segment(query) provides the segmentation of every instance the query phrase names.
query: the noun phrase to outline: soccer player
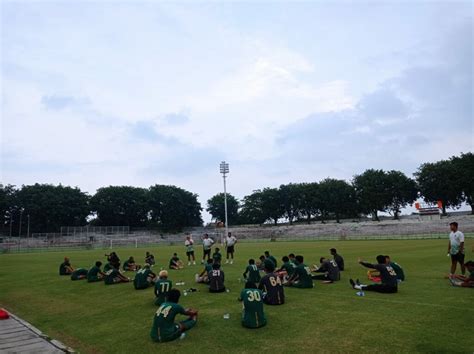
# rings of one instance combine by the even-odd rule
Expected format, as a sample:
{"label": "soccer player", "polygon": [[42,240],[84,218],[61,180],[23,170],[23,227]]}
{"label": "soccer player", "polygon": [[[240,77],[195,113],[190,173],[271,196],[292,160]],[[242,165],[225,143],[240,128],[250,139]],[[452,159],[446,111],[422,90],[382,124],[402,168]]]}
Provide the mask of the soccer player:
{"label": "soccer player", "polygon": [[109,285],[117,284],[119,283],[126,282],[130,282],[130,279],[122,274],[118,269],[112,268],[105,273],[104,282],[104,284]]}
{"label": "soccer player", "polygon": [[159,306],[166,301],[167,301],[167,297],[172,287],[172,281],[168,279],[168,272],[165,270],[163,270],[159,272],[159,279],[156,281],[154,290],[155,296],[155,305]]}
{"label": "soccer player", "polygon": [[145,289],[152,285],[154,281],[156,278],[156,274],[151,271],[150,266],[149,264],[145,264],[143,268],[138,270],[135,276],[134,281],[134,286],[136,290],[143,289]]}
{"label": "soccer player", "polygon": [[98,261],[97,261],[93,267],[88,271],[87,276],[87,281],[90,282],[97,282],[103,280],[105,273],[101,271],[102,262]]}
{"label": "soccer player", "polygon": [[295,264],[291,262],[288,256],[285,256],[281,258],[283,263],[281,267],[276,271],[275,272],[282,280],[286,282],[294,273],[296,266]]}
{"label": "soccer player", "polygon": [[74,269],[72,266],[68,257],[64,257],[64,262],[60,264],[59,269],[59,275],[70,275],[73,273]]}
{"label": "soccer player", "polygon": [[344,271],[344,260],[342,256],[338,254],[336,249],[331,247],[330,252],[340,271]]}
{"label": "soccer player", "polygon": [[265,263],[265,272],[267,273],[260,281],[258,288],[263,291],[263,300],[265,304],[272,305],[279,305],[284,304],[285,298],[284,291],[280,277],[274,273],[275,268],[273,262],[267,261]]}
{"label": "soccer player", "polygon": [[[226,264],[228,263],[233,264],[234,257],[235,245],[237,242],[237,241],[236,237],[231,234],[231,232],[229,232],[226,238]],[[229,260],[230,257],[230,261]]]}
{"label": "soccer player", "polygon": [[314,287],[311,274],[311,269],[304,264],[304,257],[298,254],[295,258],[295,263],[297,266],[293,275],[288,281],[286,285],[298,288],[312,288]]}
{"label": "soccer player", "polygon": [[377,264],[373,264],[365,262],[359,259],[358,263],[367,268],[374,269],[380,272],[381,283],[377,283],[369,285],[364,285],[354,281],[353,279],[350,279],[350,283],[354,289],[372,291],[382,293],[396,293],[398,290],[398,286],[397,275],[395,271],[387,262],[386,256],[382,255],[376,256]]}
{"label": "soccer player", "polygon": [[450,229],[451,231],[449,235],[448,253],[451,257],[451,271],[450,276],[452,277],[456,271],[457,263],[459,263],[461,267],[461,271],[462,275],[465,275],[464,256],[465,258],[464,251],[464,234],[458,230],[458,222],[450,222]]}
{"label": "soccer player", "polygon": [[294,254],[292,253],[291,252],[288,256],[290,262],[294,264],[296,263],[296,259]]}
{"label": "soccer player", "polygon": [[141,268],[140,267],[140,266],[135,263],[134,258],[135,257],[130,256],[129,259],[124,262],[123,266],[123,270],[126,271],[136,271]]}
{"label": "soccer player", "polygon": [[213,261],[212,259],[208,259],[206,264],[203,270],[200,274],[196,274],[195,277],[195,281],[198,283],[209,283],[209,274],[212,270]]}
{"label": "soccer player", "polygon": [[76,268],[71,274],[71,280],[81,280],[86,278],[88,273],[88,270],[83,268]]}
{"label": "soccer player", "polygon": [[400,282],[405,280],[405,275],[403,269],[398,263],[391,261],[390,256],[386,255],[387,264],[391,266],[395,271],[396,272],[398,281]]}
{"label": "soccer player", "polygon": [[154,255],[147,251],[146,254],[145,259],[145,263],[150,264],[148,265],[152,266],[156,264],[155,260]]}
{"label": "soccer player", "polygon": [[120,260],[116,252],[111,252],[110,255],[105,255],[107,258],[108,263],[114,268],[117,270],[121,269],[120,268]]}
{"label": "soccer player", "polygon": [[213,262],[215,264],[221,264],[222,256],[222,255],[219,248],[215,248],[215,250],[212,256]]}
{"label": "soccer player", "polygon": [[449,278],[451,283],[453,286],[464,287],[474,288],[474,261],[469,261],[465,263],[465,266],[470,273],[469,277],[462,275],[453,275],[455,276]]}
{"label": "soccer player", "polygon": [[259,257],[259,261],[257,262],[257,266],[259,270],[264,271],[264,265],[265,259],[266,259],[264,255],[262,255]]}
{"label": "soccer player", "polygon": [[225,277],[224,273],[220,268],[220,264],[216,263],[214,263],[212,267],[212,271],[209,274],[209,291],[212,293],[218,293],[225,292],[226,289],[224,283]]}
{"label": "soccer player", "polygon": [[203,247],[203,255],[202,259],[201,264],[204,264],[204,262],[207,256],[207,259],[211,258],[211,249],[214,242],[211,238],[210,239],[208,233],[204,234],[204,238],[202,239]]}
{"label": "soccer player", "polygon": [[[181,294],[179,290],[175,289],[171,289],[169,292],[167,301],[161,304],[154,316],[153,324],[150,335],[153,341],[158,342],[165,342],[172,341],[178,338],[182,339],[186,336],[184,332],[191,329],[196,325],[198,312],[195,310],[189,309],[185,309],[180,305],[178,304]],[[176,323],[174,321],[177,314],[189,316],[186,320]]]}
{"label": "soccer player", "polygon": [[188,236],[187,234],[185,242],[186,253],[188,260],[188,266],[191,265],[191,260],[195,266],[196,263],[195,261],[194,248],[194,241],[189,234]]}
{"label": "soccer player", "polygon": [[336,281],[340,280],[340,272],[337,264],[335,260],[332,260],[321,257],[320,260],[320,266],[315,268],[314,272],[322,273],[324,274],[314,275],[312,277],[313,280],[323,280],[323,283],[332,283]]}
{"label": "soccer player", "polygon": [[183,267],[182,263],[177,255],[177,253],[174,253],[172,258],[170,259],[169,264],[169,268],[175,270],[182,269]]}
{"label": "soccer player", "polygon": [[247,282],[252,282],[256,284],[258,284],[259,283],[261,279],[260,272],[258,268],[255,264],[255,260],[253,259],[249,259],[247,268],[243,274],[244,280],[245,278]]}
{"label": "soccer player", "polygon": [[277,261],[275,257],[271,255],[269,251],[265,251],[264,254],[265,254],[265,258],[270,260],[274,263],[275,269],[277,266]]}
{"label": "soccer player", "polygon": [[244,289],[241,292],[239,300],[243,302],[242,321],[242,326],[249,328],[259,328],[265,326],[267,322],[264,312],[263,305],[263,295],[261,290],[259,290],[255,284],[251,282],[247,282]]}

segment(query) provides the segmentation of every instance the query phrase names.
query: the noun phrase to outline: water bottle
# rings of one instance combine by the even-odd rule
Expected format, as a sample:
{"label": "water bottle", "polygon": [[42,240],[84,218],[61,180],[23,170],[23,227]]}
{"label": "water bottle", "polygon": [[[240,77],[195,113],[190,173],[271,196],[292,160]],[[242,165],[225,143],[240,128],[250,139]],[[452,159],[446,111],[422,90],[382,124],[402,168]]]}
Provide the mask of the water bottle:
{"label": "water bottle", "polygon": [[356,295],[361,297],[365,296],[365,292],[364,291],[360,291],[356,293]]}
{"label": "water bottle", "polygon": [[230,314],[229,313],[225,313],[223,316],[224,319],[230,319]]}

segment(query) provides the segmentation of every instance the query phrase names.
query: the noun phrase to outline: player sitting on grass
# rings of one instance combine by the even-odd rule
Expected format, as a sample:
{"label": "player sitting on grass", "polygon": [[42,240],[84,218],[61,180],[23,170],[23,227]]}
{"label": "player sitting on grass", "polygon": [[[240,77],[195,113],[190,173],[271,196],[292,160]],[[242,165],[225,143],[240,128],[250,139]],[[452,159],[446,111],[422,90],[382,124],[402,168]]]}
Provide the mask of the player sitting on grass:
{"label": "player sitting on grass", "polygon": [[310,268],[304,264],[304,257],[298,254],[295,258],[296,269],[292,277],[288,281],[286,285],[298,288],[312,288],[314,287],[312,279],[311,272]]}
{"label": "player sitting on grass", "polygon": [[244,279],[248,282],[254,282],[252,283],[257,284],[259,283],[261,279],[260,272],[258,268],[255,264],[255,260],[253,259],[249,259],[248,264],[244,273],[243,274]]}
{"label": "player sitting on grass", "polygon": [[294,254],[292,253],[291,252],[288,256],[290,263],[295,264],[296,264],[296,258]]}
{"label": "player sitting on grass", "polygon": [[336,281],[340,280],[340,272],[337,264],[335,260],[332,260],[321,257],[320,260],[320,266],[315,268],[313,271],[318,273],[322,273],[324,274],[314,275],[312,277],[313,280],[323,280],[323,283],[332,283]]}
{"label": "player sitting on grass", "polygon": [[95,282],[103,280],[103,279],[105,275],[106,274],[101,271],[102,262],[98,261],[97,261],[93,267],[88,271],[87,276],[87,281],[90,282]]}
{"label": "player sitting on grass", "polygon": [[[151,332],[151,337],[154,342],[168,342],[179,338],[183,339],[185,336],[185,331],[189,330],[196,325],[198,311],[190,309],[185,309],[180,305],[178,304],[181,293],[176,289],[171,289],[168,294],[168,298],[158,309],[155,315]],[[190,316],[184,321],[175,323],[175,317],[179,314]]]}
{"label": "player sitting on grass", "polygon": [[134,286],[136,290],[141,289],[145,289],[152,285],[156,278],[156,274],[151,271],[150,266],[149,264],[145,264],[143,268],[138,270],[135,276],[134,281]]}
{"label": "player sitting on grass", "polygon": [[124,262],[123,266],[123,270],[126,271],[136,271],[140,269],[141,268],[140,265],[137,265],[134,260],[134,257],[130,256],[128,260]]}
{"label": "player sitting on grass", "polygon": [[212,293],[218,293],[225,292],[226,289],[224,283],[225,277],[224,273],[220,268],[220,264],[216,263],[215,262],[212,266],[212,270],[209,274],[209,291]]}
{"label": "player sitting on grass", "polygon": [[263,295],[261,290],[257,289],[256,285],[251,282],[247,282],[244,289],[241,292],[239,300],[243,302],[242,321],[242,326],[249,328],[259,328],[265,326],[267,322],[264,312],[263,305]]}
{"label": "player sitting on grass", "polygon": [[117,270],[121,269],[120,268],[120,260],[116,252],[111,252],[108,256],[106,253],[107,260],[111,267],[116,269]]}
{"label": "player sitting on grass", "polygon": [[116,284],[124,282],[130,282],[130,279],[122,274],[119,269],[118,270],[114,268],[109,270],[105,273],[104,282],[107,286],[108,285]]}
{"label": "player sitting on grass", "polygon": [[70,275],[73,273],[74,269],[72,266],[68,257],[64,257],[64,262],[60,264],[59,269],[59,275]]}
{"label": "player sitting on grass", "polygon": [[172,258],[170,259],[169,264],[169,269],[173,269],[176,270],[184,268],[182,263],[177,255],[177,253],[174,253]]}
{"label": "player sitting on grass", "polygon": [[162,270],[159,274],[159,278],[156,282],[155,284],[154,291],[156,297],[155,300],[155,305],[160,305],[166,301],[167,299],[168,294],[172,287],[172,281],[168,279],[168,273],[166,270]]}
{"label": "player sitting on grass", "polygon": [[222,259],[222,255],[219,248],[215,248],[214,253],[212,255],[213,263],[216,264],[221,264]]}
{"label": "player sitting on grass", "polygon": [[155,265],[156,262],[155,261],[154,255],[147,251],[145,257],[145,263],[150,265],[151,266]]}
{"label": "player sitting on grass", "polygon": [[398,290],[398,286],[397,275],[395,271],[387,262],[386,256],[382,255],[378,255],[376,259],[378,263],[377,264],[373,264],[365,262],[360,259],[358,261],[363,267],[374,269],[380,272],[381,284],[361,285],[358,280],[355,283],[353,279],[350,279],[350,283],[354,289],[370,291],[373,291],[381,293],[396,293]]}
{"label": "player sitting on grass", "polygon": [[466,268],[470,274],[468,277],[463,275],[454,275],[449,278],[451,283],[453,286],[462,287],[467,287],[474,288],[474,261],[470,260],[472,261],[469,261],[464,264]]}
{"label": "player sitting on grass", "polygon": [[265,251],[264,253],[265,255],[265,259],[269,259],[270,260],[274,263],[276,269],[277,265],[277,261],[275,257],[271,255],[269,251]]}
{"label": "player sitting on grass", "polygon": [[290,261],[288,256],[286,256],[282,257],[282,259],[283,264],[282,265],[275,273],[285,282],[293,275],[296,267],[296,265]]}
{"label": "player sitting on grass", "polygon": [[212,270],[213,261],[212,259],[208,259],[206,264],[203,270],[200,274],[196,274],[195,277],[195,281],[198,283],[209,283],[209,274]]}
{"label": "player sitting on grass", "polygon": [[344,260],[342,256],[338,254],[336,249],[331,247],[330,252],[340,271],[344,271]]}
{"label": "player sitting on grass", "polygon": [[76,268],[71,274],[71,280],[81,280],[86,278],[88,273],[88,270],[83,268]]}
{"label": "player sitting on grass", "polygon": [[258,288],[263,291],[263,300],[265,304],[272,305],[279,305],[284,304],[285,299],[284,290],[281,279],[278,275],[274,273],[275,268],[272,261],[267,260],[265,263],[265,272],[267,273],[260,281]]}
{"label": "player sitting on grass", "polygon": [[266,259],[264,255],[261,255],[259,258],[259,260],[256,264],[258,269],[262,271],[264,271],[264,265],[265,259]]}
{"label": "player sitting on grass", "polygon": [[403,269],[398,263],[391,261],[390,256],[386,255],[386,263],[392,267],[396,273],[397,275],[397,280],[400,282],[405,280],[405,275]]}

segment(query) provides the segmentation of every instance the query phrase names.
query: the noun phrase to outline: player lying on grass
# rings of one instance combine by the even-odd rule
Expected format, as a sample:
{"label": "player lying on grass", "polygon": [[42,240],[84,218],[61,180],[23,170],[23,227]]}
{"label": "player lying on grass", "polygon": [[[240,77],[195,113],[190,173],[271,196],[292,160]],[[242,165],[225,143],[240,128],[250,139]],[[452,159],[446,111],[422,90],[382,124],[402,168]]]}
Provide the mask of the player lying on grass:
{"label": "player lying on grass", "polygon": [[269,259],[270,260],[274,263],[276,269],[277,265],[277,261],[275,257],[271,255],[269,251],[265,251],[264,253],[265,257],[265,259]]}
{"label": "player lying on grass", "polygon": [[255,259],[249,259],[248,264],[244,273],[243,274],[244,279],[248,282],[253,282],[251,283],[257,284],[259,283],[261,279],[260,272],[258,268],[255,263]]}
{"label": "player lying on grass", "polygon": [[185,242],[186,254],[188,261],[188,266],[191,265],[191,260],[195,266],[196,263],[195,261],[194,248],[194,241],[189,234],[188,236],[187,234]]}
{"label": "player lying on grass", "polygon": [[155,297],[155,305],[160,305],[166,301],[167,299],[168,294],[172,287],[172,281],[168,279],[168,273],[166,270],[162,270],[159,274],[159,279],[156,281],[154,289]]}
{"label": "player lying on grass", "polygon": [[344,271],[344,260],[342,256],[338,254],[336,249],[331,247],[330,252],[340,271]]}
{"label": "player lying on grass", "polygon": [[135,276],[134,281],[134,286],[136,290],[141,289],[145,289],[152,285],[154,282],[156,278],[156,274],[151,271],[150,266],[149,264],[145,264],[143,268],[138,270]]}
{"label": "player lying on grass", "polygon": [[263,305],[263,295],[261,290],[257,289],[256,285],[251,282],[247,282],[244,289],[241,291],[240,298],[237,300],[242,301],[243,306],[242,315],[242,326],[249,328],[259,328],[265,326],[267,322],[264,312]]}
{"label": "player lying on grass", "polygon": [[[181,293],[176,289],[171,289],[168,294],[168,298],[158,309],[154,317],[153,324],[150,335],[153,341],[158,342],[169,342],[181,337],[182,340],[186,334],[184,332],[189,330],[196,325],[198,312],[192,309],[185,309],[180,305],[178,304]],[[179,314],[189,316],[186,320],[176,323],[175,322],[175,317]]]}
{"label": "player lying on grass", "polygon": [[280,277],[274,272],[275,268],[273,264],[269,259],[265,263],[265,269],[266,275],[261,278],[258,288],[263,291],[263,300],[265,304],[272,305],[279,305],[284,304],[285,299],[284,290]]}
{"label": "player lying on grass", "polygon": [[115,269],[118,270],[120,269],[120,259],[116,253],[117,252],[111,252],[109,255],[105,254],[105,255],[110,266]]}
{"label": "player lying on grass", "polygon": [[96,282],[100,281],[104,279],[105,273],[101,271],[102,262],[98,261],[97,261],[93,267],[88,271],[87,276],[87,281],[90,282]]}
{"label": "player lying on grass", "polygon": [[397,279],[399,282],[404,281],[405,281],[405,275],[402,267],[397,263],[392,261],[390,257],[391,256],[386,255],[386,263],[393,268],[397,275]]}
{"label": "player lying on grass", "polygon": [[202,239],[203,249],[203,255],[202,259],[201,264],[204,264],[205,259],[207,258],[207,259],[211,258],[211,249],[214,242],[211,238],[208,237],[210,236],[206,233]]}
{"label": "player lying on grass", "polygon": [[145,263],[150,265],[152,266],[156,264],[154,255],[147,251],[145,257]]}
{"label": "player lying on grass", "polygon": [[335,260],[332,260],[321,257],[319,266],[315,266],[314,272],[321,273],[323,274],[313,275],[312,278],[314,280],[323,280],[323,283],[332,283],[336,281],[340,280],[340,272],[337,264]]}
{"label": "player lying on grass", "polygon": [[177,255],[177,253],[174,253],[172,258],[170,259],[169,264],[169,269],[171,269],[178,270],[183,268],[183,266],[182,262]]}
{"label": "player lying on grass", "polygon": [[81,280],[86,278],[88,273],[88,270],[83,268],[76,268],[71,274],[71,280]]}
{"label": "player lying on grass", "polygon": [[304,257],[298,254],[295,258],[295,262],[296,266],[294,274],[292,276],[285,285],[294,287],[299,288],[313,288],[313,283],[311,273],[311,269],[304,264]]}
{"label": "player lying on grass", "polygon": [[215,248],[214,253],[212,255],[213,263],[216,264],[221,264],[222,259],[222,255],[219,248]]}
{"label": "player lying on grass", "polygon": [[454,275],[449,278],[451,283],[453,286],[464,287],[474,288],[474,260],[473,262],[472,260],[465,263],[466,268],[470,274],[469,276],[459,275]]}
{"label": "player lying on grass", "polygon": [[288,256],[284,256],[283,258],[282,256],[282,266],[277,270],[275,272],[281,279],[285,284],[294,273],[296,267],[295,263],[291,262]]}
{"label": "player lying on grass", "polygon": [[220,268],[220,264],[214,262],[212,266],[212,270],[209,274],[209,291],[212,293],[218,293],[225,292],[226,289],[224,283],[225,277],[224,273]]}
{"label": "player lying on grass", "polygon": [[198,283],[209,283],[209,274],[212,270],[213,261],[212,259],[208,259],[206,264],[203,270],[200,274],[196,274],[195,277],[195,281]]}
{"label": "player lying on grass", "polygon": [[73,273],[74,269],[72,266],[68,257],[64,257],[64,262],[60,264],[59,269],[59,275],[70,275]]}
{"label": "player lying on grass", "polygon": [[141,266],[136,264],[134,258],[135,257],[130,256],[129,259],[124,262],[123,266],[123,270],[126,271],[136,271],[140,269],[141,267]]}
{"label": "player lying on grass", "polygon": [[396,293],[398,290],[398,286],[397,275],[395,271],[387,262],[386,256],[382,255],[376,256],[377,264],[373,264],[362,261],[359,257],[359,264],[367,268],[375,269],[380,272],[381,282],[382,283],[367,285],[360,284],[358,280],[355,283],[353,279],[350,279],[350,283],[354,289],[370,291],[373,291],[381,293]]}
{"label": "player lying on grass", "polygon": [[121,271],[114,268],[109,270],[105,273],[104,282],[106,285],[110,285],[115,284],[126,282],[130,282],[130,278],[126,277],[120,272]]}

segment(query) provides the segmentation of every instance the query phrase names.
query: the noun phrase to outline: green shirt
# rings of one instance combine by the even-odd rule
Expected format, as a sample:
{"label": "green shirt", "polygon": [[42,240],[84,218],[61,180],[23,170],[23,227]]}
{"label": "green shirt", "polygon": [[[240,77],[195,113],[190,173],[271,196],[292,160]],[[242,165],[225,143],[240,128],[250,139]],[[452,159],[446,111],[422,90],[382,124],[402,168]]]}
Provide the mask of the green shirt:
{"label": "green shirt", "polygon": [[179,325],[174,322],[175,318],[177,314],[181,314],[185,315],[185,309],[180,305],[175,303],[169,302],[164,302],[158,309],[155,315],[151,332],[151,338],[155,341],[160,342],[164,342],[169,341],[175,339],[180,330],[179,329]]}
{"label": "green shirt", "polygon": [[104,280],[105,284],[114,284],[114,279],[119,275],[119,271],[113,268],[106,272]]}
{"label": "green shirt", "polygon": [[134,285],[135,289],[143,289],[148,287],[149,285],[148,278],[152,273],[151,269],[147,268],[143,268],[139,270],[138,270],[135,276],[134,281]]}
{"label": "green shirt", "polygon": [[87,274],[87,280],[90,281],[97,281],[98,279],[98,275],[101,271],[100,267],[94,266],[89,270],[89,271]]}
{"label": "green shirt", "polygon": [[398,264],[394,262],[390,262],[390,266],[393,268],[397,275],[397,279],[404,281],[405,279],[404,271],[403,271],[402,267]]}
{"label": "green shirt", "polygon": [[259,283],[261,278],[259,269],[258,268],[255,264],[251,265],[248,265],[244,274],[248,275],[247,276],[247,280],[255,283]]}
{"label": "green shirt", "polygon": [[213,259],[215,263],[220,263],[222,258],[222,256],[220,252],[215,252],[212,256]]}
{"label": "green shirt", "polygon": [[81,279],[81,277],[87,276],[88,272],[88,270],[87,269],[79,268],[75,270],[71,273],[71,280],[77,280]]}
{"label": "green shirt", "polygon": [[277,263],[277,261],[275,257],[271,255],[270,255],[266,258],[272,261],[276,269]]}
{"label": "green shirt", "polygon": [[71,273],[68,273],[68,267],[72,267],[71,266],[69,262],[64,262],[60,264],[59,270],[59,274],[62,275],[68,275]]}
{"label": "green shirt", "polygon": [[298,280],[296,284],[294,284],[294,286],[302,288],[313,288],[313,282],[310,268],[305,265],[305,264],[302,263],[297,266],[295,270],[295,274],[298,275]]}
{"label": "green shirt", "polygon": [[115,268],[109,263],[107,263],[104,267],[104,272],[108,272],[110,270]]}
{"label": "green shirt", "polygon": [[155,305],[160,305],[165,302],[169,291],[172,287],[172,281],[167,279],[159,279],[155,284],[155,290],[154,288],[156,298],[155,301]]}
{"label": "green shirt", "polygon": [[178,263],[179,259],[178,257],[172,257],[169,262],[169,268],[171,268],[173,266],[177,266],[177,261]]}
{"label": "green shirt", "polygon": [[255,289],[243,289],[241,293],[240,297],[243,302],[242,325],[249,328],[258,328],[266,325],[266,318],[264,314],[263,307],[263,295],[261,290]]}
{"label": "green shirt", "polygon": [[295,271],[296,265],[293,263],[289,261],[287,262],[285,262],[281,267],[281,269],[285,270],[289,276],[293,275]]}

